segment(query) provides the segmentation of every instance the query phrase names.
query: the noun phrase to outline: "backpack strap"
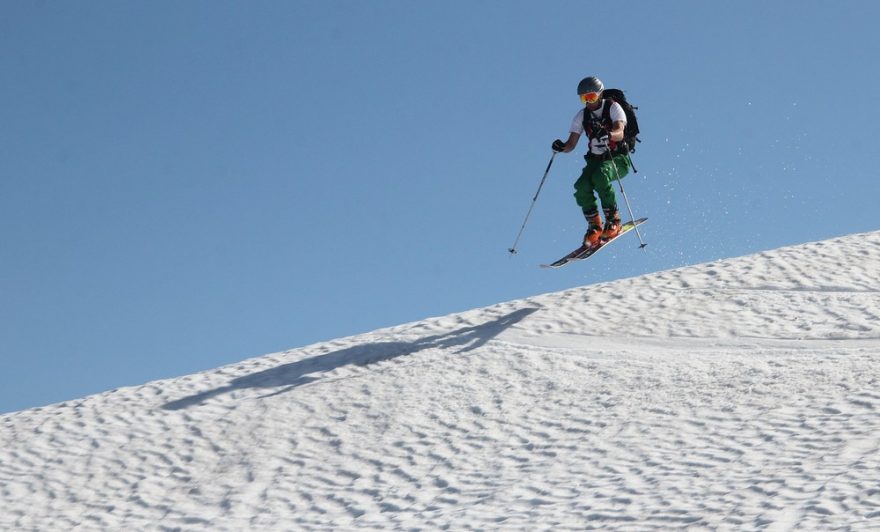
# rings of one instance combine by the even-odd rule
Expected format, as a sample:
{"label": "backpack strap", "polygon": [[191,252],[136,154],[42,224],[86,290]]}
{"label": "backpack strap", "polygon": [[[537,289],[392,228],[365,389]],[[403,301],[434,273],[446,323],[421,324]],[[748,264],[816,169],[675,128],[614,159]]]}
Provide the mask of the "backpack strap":
{"label": "backpack strap", "polygon": [[584,111],[582,121],[583,129],[586,134],[588,139],[591,138],[592,132],[592,113],[588,108],[584,107]]}
{"label": "backpack strap", "polygon": [[601,119],[604,127],[608,128],[613,127],[613,124],[611,123],[610,110],[615,100],[608,98],[610,99],[604,99],[603,102],[602,117]]}

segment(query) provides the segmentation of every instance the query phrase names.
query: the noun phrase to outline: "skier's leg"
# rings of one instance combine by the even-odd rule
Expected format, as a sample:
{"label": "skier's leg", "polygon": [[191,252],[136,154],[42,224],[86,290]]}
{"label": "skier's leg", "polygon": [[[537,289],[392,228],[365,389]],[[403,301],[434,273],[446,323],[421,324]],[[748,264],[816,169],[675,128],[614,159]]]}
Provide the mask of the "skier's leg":
{"label": "skier's leg", "polygon": [[598,172],[600,165],[595,161],[588,159],[588,164],[584,169],[580,177],[575,184],[575,197],[578,204],[581,208],[588,225],[587,231],[582,242],[584,246],[592,246],[597,243],[603,231],[594,190],[594,184],[595,176]]}
{"label": "skier's leg", "polygon": [[580,206],[585,216],[598,212],[598,206],[594,192],[593,182],[595,173],[599,166],[589,160],[587,164],[584,168],[581,175],[574,185],[575,191],[574,196],[578,205]]}
{"label": "skier's leg", "polygon": [[[628,173],[629,167],[628,162],[625,156],[618,155],[611,160],[603,162],[599,170],[594,175],[593,184],[599,196],[604,211],[617,211],[617,201],[614,186],[614,182],[618,177],[622,178]],[[617,165],[615,169],[613,165]]]}

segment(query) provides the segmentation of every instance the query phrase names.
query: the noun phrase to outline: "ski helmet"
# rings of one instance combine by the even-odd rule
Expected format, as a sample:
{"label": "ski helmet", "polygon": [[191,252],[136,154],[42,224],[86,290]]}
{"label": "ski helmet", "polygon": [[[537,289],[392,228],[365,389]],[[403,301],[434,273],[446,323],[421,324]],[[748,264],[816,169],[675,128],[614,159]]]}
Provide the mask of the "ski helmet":
{"label": "ski helmet", "polygon": [[586,94],[593,92],[601,92],[604,90],[604,86],[602,82],[599,78],[592,76],[582,79],[578,85],[578,95]]}

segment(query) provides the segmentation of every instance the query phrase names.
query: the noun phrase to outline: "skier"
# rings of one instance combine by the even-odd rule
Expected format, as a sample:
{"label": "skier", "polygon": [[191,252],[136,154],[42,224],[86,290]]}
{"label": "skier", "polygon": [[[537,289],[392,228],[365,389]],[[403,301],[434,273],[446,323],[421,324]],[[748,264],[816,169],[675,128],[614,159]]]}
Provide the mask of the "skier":
{"label": "skier", "polygon": [[[624,138],[624,132],[627,121],[626,115],[621,105],[614,101],[602,98],[604,86],[601,80],[593,76],[582,79],[578,86],[578,94],[585,107],[576,114],[572,122],[567,143],[557,138],[552,145],[553,151],[567,153],[575,149],[582,133],[587,133],[589,144],[585,159],[587,163],[574,185],[576,202],[580,206],[589,226],[583,240],[583,248],[593,247],[616,236],[621,230],[621,221],[617,206],[617,200],[613,185],[613,179],[624,177],[628,173],[630,163],[625,151],[617,148]],[[600,218],[595,194],[599,195],[605,218],[604,227]]]}

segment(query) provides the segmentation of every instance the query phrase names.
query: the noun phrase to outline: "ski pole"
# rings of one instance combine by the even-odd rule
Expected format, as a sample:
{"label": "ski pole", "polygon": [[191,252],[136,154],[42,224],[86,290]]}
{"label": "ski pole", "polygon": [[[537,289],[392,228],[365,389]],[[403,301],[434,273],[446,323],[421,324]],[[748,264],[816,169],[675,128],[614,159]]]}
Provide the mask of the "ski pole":
{"label": "ski pole", "polygon": [[[610,160],[614,169],[619,186],[632,220],[635,224],[635,217],[629,201],[624,189],[619,173],[619,171],[615,162],[612,153],[612,157]],[[637,225],[633,225],[640,242],[640,249],[644,248],[648,245],[643,240]],[[612,152],[606,140],[605,147],[608,152]]]}
{"label": "ski pole", "polygon": [[517,253],[516,248],[537,199],[548,175],[550,168],[557,153],[554,151],[543,175],[536,193],[527,212],[526,216],[513,245],[508,251],[510,252],[511,256]]}

